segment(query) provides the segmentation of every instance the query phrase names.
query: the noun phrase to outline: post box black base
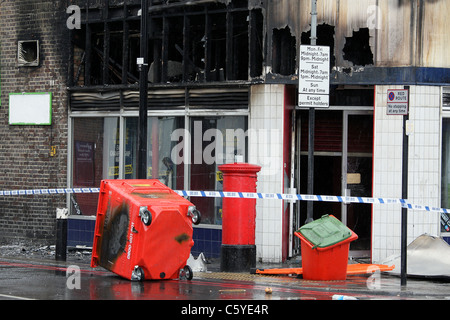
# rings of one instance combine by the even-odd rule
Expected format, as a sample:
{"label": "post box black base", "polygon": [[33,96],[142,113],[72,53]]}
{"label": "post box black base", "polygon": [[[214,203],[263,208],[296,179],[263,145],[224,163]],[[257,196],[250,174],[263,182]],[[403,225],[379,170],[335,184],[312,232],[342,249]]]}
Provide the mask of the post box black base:
{"label": "post box black base", "polygon": [[56,219],[56,237],[55,256],[55,260],[60,261],[66,261],[67,249],[67,223],[68,225],[67,219]]}
{"label": "post box black base", "polygon": [[223,245],[222,243],[221,248],[220,270],[223,272],[250,272],[251,269],[256,267],[256,245]]}

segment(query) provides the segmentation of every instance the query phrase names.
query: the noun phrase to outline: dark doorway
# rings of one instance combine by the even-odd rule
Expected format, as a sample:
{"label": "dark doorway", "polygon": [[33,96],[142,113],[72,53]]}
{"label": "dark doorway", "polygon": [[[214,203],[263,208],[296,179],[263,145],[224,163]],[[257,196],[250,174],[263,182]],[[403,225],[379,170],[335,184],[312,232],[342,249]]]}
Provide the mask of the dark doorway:
{"label": "dark doorway", "polygon": [[[316,114],[314,156],[314,195],[351,196],[372,197],[372,184],[373,116],[371,111],[322,110],[318,110]],[[332,214],[338,218],[358,235],[358,239],[350,244],[350,249],[354,252],[358,251],[357,255],[365,256],[371,247],[372,206],[368,204],[333,202],[317,202],[313,202],[313,220],[317,219],[326,214]],[[307,194],[308,146],[308,110],[298,112],[301,139],[300,146],[300,194]],[[301,201],[299,207],[299,224],[303,225],[307,217],[307,201]]]}

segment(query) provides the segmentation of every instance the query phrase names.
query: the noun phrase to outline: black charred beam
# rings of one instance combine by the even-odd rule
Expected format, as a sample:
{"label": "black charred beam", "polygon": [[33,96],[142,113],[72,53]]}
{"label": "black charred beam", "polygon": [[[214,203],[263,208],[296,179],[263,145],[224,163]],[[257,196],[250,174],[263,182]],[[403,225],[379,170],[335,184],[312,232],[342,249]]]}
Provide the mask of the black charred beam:
{"label": "black charred beam", "polygon": [[233,80],[234,78],[233,69],[233,50],[234,52],[233,43],[233,16],[231,12],[227,12],[226,17],[226,80]]}
{"label": "black charred beam", "polygon": [[[102,75],[102,83],[104,84],[108,84],[109,80],[109,67],[110,45],[110,30],[109,23],[105,22],[104,23],[104,27],[103,48],[103,58]],[[106,22],[109,16],[108,12],[109,4],[109,0],[104,0],[103,16]]]}
{"label": "black charred beam", "polygon": [[211,51],[211,18],[207,11],[205,17],[205,49],[204,53],[205,61],[205,80],[210,82],[211,78],[211,74],[210,76],[211,68],[211,59],[212,55]]}
{"label": "black charred beam", "polygon": [[123,41],[122,62],[122,84],[127,84],[128,82],[127,77],[128,79],[129,71],[129,63],[128,65],[129,59],[129,24],[127,21],[123,21]]}
{"label": "black charred beam", "polygon": [[[115,74],[117,75],[122,74],[124,73],[124,69],[122,65],[121,64],[110,57],[109,57],[107,65],[107,68]],[[125,75],[125,83],[122,84],[128,84],[128,81],[138,82],[140,80],[137,78],[132,74],[128,72]],[[102,64],[104,64],[104,60],[103,51],[95,47],[91,49],[101,58]],[[106,82],[102,83],[105,84],[109,84]],[[82,62],[85,56],[84,54],[83,57]]]}
{"label": "black charred beam", "polygon": [[170,27],[169,20],[167,17],[163,17],[163,21],[162,40],[162,55],[161,57],[162,61],[161,78],[161,82],[166,83],[168,80],[168,63],[169,43]]}
{"label": "black charred beam", "polygon": [[190,30],[189,24],[190,22],[189,17],[185,15],[183,18],[183,49],[181,53],[183,58],[183,71],[182,78],[184,82],[188,82],[188,67],[190,60],[188,56],[188,52],[190,51],[190,44],[189,40],[191,35]]}
{"label": "black charred beam", "polygon": [[92,32],[90,24],[87,21],[86,26],[86,31],[85,58],[85,67],[84,71],[85,73],[85,77],[84,81],[85,86],[90,86],[91,84],[91,71],[92,51]]}

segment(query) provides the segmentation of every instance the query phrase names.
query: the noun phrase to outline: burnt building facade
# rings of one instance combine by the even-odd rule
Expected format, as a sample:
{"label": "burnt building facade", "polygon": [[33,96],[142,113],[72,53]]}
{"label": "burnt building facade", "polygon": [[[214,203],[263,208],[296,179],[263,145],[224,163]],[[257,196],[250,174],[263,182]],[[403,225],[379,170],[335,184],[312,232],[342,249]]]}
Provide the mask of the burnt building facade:
{"label": "burnt building facade", "polygon": [[[65,24],[66,16],[66,4],[59,1],[1,1],[0,6],[0,47],[1,88],[0,161],[2,168],[0,183],[2,190],[47,189],[58,185],[65,186],[67,182],[67,151],[68,145],[67,116],[68,112],[67,75],[69,39]],[[56,208],[66,207],[66,198],[62,196],[10,196],[0,197],[0,241],[8,242],[22,240],[54,243]],[[33,103],[22,103],[22,101],[35,101],[44,98],[43,104],[46,120],[38,120],[40,112],[26,114],[21,108],[31,106],[32,111],[36,110]],[[24,114],[29,116],[27,120],[19,117]],[[16,100],[17,104],[9,103]]]}
{"label": "burnt building facade", "polygon": [[[307,193],[308,162],[309,108],[298,108],[299,46],[311,42],[311,1],[225,0],[148,0],[148,13],[141,12],[141,0],[74,0],[43,2],[42,7],[29,1],[5,1],[1,3],[1,84],[3,123],[2,162],[11,168],[1,177],[4,189],[23,189],[53,187],[97,187],[102,179],[137,178],[139,94],[140,22],[143,13],[148,18],[148,91],[147,178],[159,179],[175,190],[223,190],[218,164],[240,161],[262,165],[258,178],[258,191],[268,193]],[[448,116],[447,85],[450,79],[450,71],[446,55],[445,18],[450,9],[446,1],[351,1],[317,0],[317,45],[330,47],[330,107],[316,109],[314,153],[314,194],[396,198],[401,196],[402,117],[387,114],[387,91],[408,88],[410,129],[409,144],[409,195],[411,201],[430,206],[448,206]],[[50,228],[44,237],[37,233],[39,220],[52,225],[55,207],[70,207],[69,244],[87,244],[91,242],[98,196],[94,194],[76,194],[66,196],[1,198],[3,206],[0,216],[6,227],[6,238],[23,237],[50,239]],[[326,213],[336,215],[360,236],[351,246],[352,255],[370,256],[375,262],[400,249],[400,205],[316,202],[312,205],[315,219]],[[305,223],[307,202],[259,199],[257,203],[256,242],[258,259],[269,262],[285,261],[299,252],[298,242],[293,237],[293,231]],[[10,109],[10,93],[52,92],[52,117],[50,125],[18,125],[7,122]],[[220,198],[190,198],[203,213],[203,223],[194,229],[194,252],[216,257],[220,251],[222,206]],[[410,210],[409,242],[424,232],[446,237],[447,230],[439,214]],[[18,45],[21,40],[39,40],[40,58],[38,66],[19,66]],[[38,220],[27,223],[20,213],[31,209]],[[19,231],[25,223],[33,226],[35,233]]]}

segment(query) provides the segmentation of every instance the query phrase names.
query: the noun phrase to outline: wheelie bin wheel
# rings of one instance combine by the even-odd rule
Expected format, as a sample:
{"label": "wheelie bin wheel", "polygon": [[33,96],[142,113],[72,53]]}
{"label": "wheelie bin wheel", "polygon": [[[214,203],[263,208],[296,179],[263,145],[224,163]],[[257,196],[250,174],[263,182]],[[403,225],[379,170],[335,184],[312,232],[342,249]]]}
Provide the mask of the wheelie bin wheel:
{"label": "wheelie bin wheel", "polygon": [[145,207],[141,207],[139,213],[140,218],[141,216],[141,220],[144,224],[144,225],[148,226],[151,224],[152,220],[152,216],[148,209]]}
{"label": "wheelie bin wheel", "polygon": [[199,210],[197,210],[194,206],[190,206],[188,210],[188,214],[191,218],[194,225],[196,225],[200,224],[201,220],[201,214]]}
{"label": "wheelie bin wheel", "polygon": [[187,264],[185,267],[184,265],[184,272],[186,275],[186,279],[191,281],[194,276],[194,272],[192,272],[191,266],[190,268]]}
{"label": "wheelie bin wheel", "polygon": [[135,266],[133,272],[132,270],[131,280],[136,281],[143,281],[145,278],[144,270],[140,267],[139,266]]}
{"label": "wheelie bin wheel", "polygon": [[186,265],[183,269],[180,269],[179,276],[180,280],[184,280],[184,279],[188,280],[192,280],[193,276],[193,272],[190,266]]}

